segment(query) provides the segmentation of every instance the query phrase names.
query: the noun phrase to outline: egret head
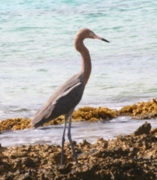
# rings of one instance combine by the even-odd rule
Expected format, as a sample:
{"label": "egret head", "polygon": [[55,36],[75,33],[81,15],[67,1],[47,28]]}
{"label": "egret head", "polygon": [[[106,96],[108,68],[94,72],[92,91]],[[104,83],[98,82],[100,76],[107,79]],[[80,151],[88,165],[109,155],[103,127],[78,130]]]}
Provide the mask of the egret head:
{"label": "egret head", "polygon": [[83,29],[80,29],[77,33],[75,37],[75,39],[79,39],[77,38],[84,40],[86,38],[98,39],[109,43],[109,41],[96,35],[94,32],[86,28],[81,28]]}

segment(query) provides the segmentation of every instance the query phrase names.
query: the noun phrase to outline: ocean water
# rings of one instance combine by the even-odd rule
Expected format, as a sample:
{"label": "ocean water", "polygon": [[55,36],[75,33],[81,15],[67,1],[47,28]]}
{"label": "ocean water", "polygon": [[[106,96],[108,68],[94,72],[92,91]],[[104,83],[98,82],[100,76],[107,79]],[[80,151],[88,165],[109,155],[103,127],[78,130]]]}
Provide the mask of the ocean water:
{"label": "ocean water", "polygon": [[73,43],[76,32],[81,28],[86,27],[92,30],[98,35],[103,37],[110,41],[110,43],[89,39],[85,40],[85,44],[90,52],[92,63],[92,72],[81,101],[77,107],[86,105],[91,106],[105,106],[111,108],[119,108],[125,105],[136,103],[139,101],[148,101],[157,96],[157,36],[156,26],[157,22],[157,1],[139,0],[141,1],[108,0],[104,1],[96,0],[86,1],[88,0],[61,0],[57,1],[49,0],[29,0],[25,1],[19,0],[1,0],[0,5],[0,120],[17,117],[32,117],[36,112],[50,96],[57,87],[81,69],[81,59],[80,55],[75,49]]}

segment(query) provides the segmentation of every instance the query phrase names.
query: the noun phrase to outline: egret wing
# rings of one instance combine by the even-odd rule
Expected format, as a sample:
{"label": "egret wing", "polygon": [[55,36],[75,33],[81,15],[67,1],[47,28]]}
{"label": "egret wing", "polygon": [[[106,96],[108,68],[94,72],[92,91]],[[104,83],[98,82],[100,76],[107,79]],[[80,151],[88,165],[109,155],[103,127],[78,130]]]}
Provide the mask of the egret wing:
{"label": "egret wing", "polygon": [[38,111],[34,118],[33,117],[32,123],[36,128],[44,123],[49,121],[63,114],[65,114],[67,113],[78,104],[82,97],[84,89],[84,86],[82,82],[78,82],[73,86],[70,87],[63,92],[59,95],[52,101],[52,100],[51,96],[50,98],[46,104],[44,105],[40,111]]}

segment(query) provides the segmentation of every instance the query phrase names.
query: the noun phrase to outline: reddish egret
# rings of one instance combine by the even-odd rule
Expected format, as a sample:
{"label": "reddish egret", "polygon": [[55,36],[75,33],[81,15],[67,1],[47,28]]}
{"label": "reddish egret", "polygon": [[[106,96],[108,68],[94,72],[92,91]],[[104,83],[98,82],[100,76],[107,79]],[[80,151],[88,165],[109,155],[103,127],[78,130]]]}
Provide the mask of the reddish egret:
{"label": "reddish egret", "polygon": [[75,152],[71,137],[71,126],[72,114],[76,106],[80,101],[82,97],[83,93],[91,72],[91,60],[90,55],[88,50],[84,45],[83,41],[85,38],[98,39],[106,42],[110,42],[105,39],[98,36],[93,32],[86,28],[84,28],[80,30],[77,33],[75,37],[74,44],[77,51],[79,51],[82,57],[82,70],[77,74],[72,77],[57,89],[43,106],[35,115],[33,118],[32,123],[35,128],[36,128],[45,123],[51,120],[56,118],[61,115],[65,115],[65,121],[62,139],[61,165],[62,163],[63,165],[64,144],[65,140],[65,134],[67,120],[68,122],[68,137],[76,164],[78,164],[77,156]]}

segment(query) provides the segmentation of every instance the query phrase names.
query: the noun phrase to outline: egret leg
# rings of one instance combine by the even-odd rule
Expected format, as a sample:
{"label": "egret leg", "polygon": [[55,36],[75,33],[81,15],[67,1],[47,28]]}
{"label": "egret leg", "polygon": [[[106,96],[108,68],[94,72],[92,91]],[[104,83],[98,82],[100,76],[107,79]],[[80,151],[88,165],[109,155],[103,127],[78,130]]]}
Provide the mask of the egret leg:
{"label": "egret leg", "polygon": [[68,133],[68,137],[72,150],[74,158],[76,162],[76,164],[78,164],[77,155],[76,155],[72,141],[71,134],[71,127],[72,113],[74,111],[72,111],[69,117],[69,122]]}
{"label": "egret leg", "polygon": [[65,122],[63,131],[62,140],[62,147],[61,156],[61,160],[60,164],[62,165],[63,163],[64,149],[65,136],[66,126],[67,121],[68,117],[69,116],[65,115]]}

